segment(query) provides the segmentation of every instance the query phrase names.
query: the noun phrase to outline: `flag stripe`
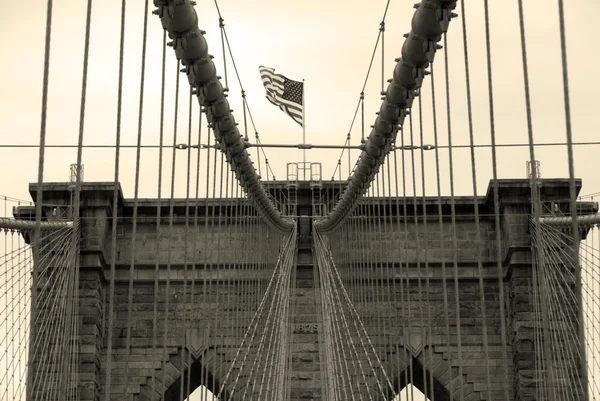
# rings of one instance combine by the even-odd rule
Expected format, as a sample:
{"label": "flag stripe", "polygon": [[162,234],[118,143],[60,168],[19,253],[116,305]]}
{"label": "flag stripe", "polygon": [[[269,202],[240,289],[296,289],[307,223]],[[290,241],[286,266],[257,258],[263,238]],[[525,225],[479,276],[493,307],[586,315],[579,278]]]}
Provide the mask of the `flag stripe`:
{"label": "flag stripe", "polygon": [[283,92],[284,88],[284,81],[282,80],[274,79],[270,76],[263,76],[262,78],[264,86],[265,85],[271,85],[274,87],[280,88]]}
{"label": "flag stripe", "polygon": [[271,94],[268,94],[278,105],[279,103],[283,104],[291,109],[296,110],[300,112],[300,115],[302,112],[302,107],[297,104],[298,103],[291,102],[276,95],[274,96]]}
{"label": "flag stripe", "polygon": [[277,106],[282,110],[288,114],[297,121],[302,121],[302,110],[295,106],[289,106],[284,104],[278,103],[268,96],[267,95],[267,99],[273,104]]}
{"label": "flag stripe", "polygon": [[263,78],[263,82],[268,81],[268,82],[272,82],[275,84],[279,84],[277,85],[281,87],[282,91],[284,88],[285,77],[279,74],[274,74],[274,70],[270,69],[262,68],[264,69],[260,69],[261,73],[261,77]]}
{"label": "flag stripe", "polygon": [[298,81],[293,81],[280,74],[276,74],[274,69],[262,66],[259,66],[260,76],[266,91],[266,97],[272,104],[277,106],[299,124],[303,126],[303,83]]}

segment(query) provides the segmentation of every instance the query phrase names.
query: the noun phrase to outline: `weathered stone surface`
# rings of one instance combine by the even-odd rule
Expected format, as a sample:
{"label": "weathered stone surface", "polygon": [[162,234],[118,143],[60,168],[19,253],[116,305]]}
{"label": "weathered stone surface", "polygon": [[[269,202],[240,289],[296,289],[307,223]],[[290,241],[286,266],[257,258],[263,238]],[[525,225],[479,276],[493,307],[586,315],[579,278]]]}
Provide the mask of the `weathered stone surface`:
{"label": "weathered stone surface", "polygon": [[[169,201],[163,201],[157,232],[156,200],[141,200],[134,239],[131,217],[133,203],[120,197],[118,206],[119,220],[116,251],[111,248],[112,184],[86,183],[83,188],[83,228],[80,263],[79,304],[79,398],[83,401],[100,401],[107,390],[107,377],[111,380],[110,400],[159,400],[164,393],[166,401],[177,400],[182,376],[187,387],[187,370],[216,391],[227,375],[234,378],[245,364],[238,380],[243,383],[258,353],[275,363],[279,350],[254,347],[237,357],[239,344],[251,334],[246,331],[267,288],[282,238],[259,223],[243,200],[220,200],[201,202],[197,219],[181,200],[174,201],[174,217],[168,216]],[[526,180],[500,181],[501,232],[496,232],[491,191],[477,202],[481,217],[478,238],[473,213],[473,198],[456,198],[457,221],[455,229],[450,223],[450,200],[442,197],[443,227],[438,226],[438,198],[427,198],[424,203],[428,218],[425,230],[420,206],[416,208],[413,199],[372,199],[367,221],[386,228],[367,238],[359,229],[367,220],[363,217],[350,224],[357,228],[344,239],[344,253],[333,255],[352,269],[339,267],[350,297],[362,300],[355,306],[380,357],[374,369],[385,368],[394,386],[400,386],[412,356],[403,345],[410,344],[415,353],[412,357],[458,400],[503,400],[507,374],[511,401],[534,401],[536,381],[534,335],[537,324],[533,309],[529,221],[529,189]],[[310,225],[307,219],[299,238],[298,264],[289,303],[291,347],[289,380],[291,400],[322,400],[327,383],[322,358],[320,305],[310,242]],[[49,204],[67,204],[70,198],[65,184],[47,184],[43,200]],[[568,182],[549,180],[546,199],[568,199]],[[298,193],[298,213],[310,215],[312,196],[302,185]],[[487,344],[484,348],[479,277],[482,273]],[[507,323],[508,338],[501,337],[501,318]],[[418,211],[417,224],[410,218],[404,221],[404,203],[409,217]],[[500,309],[500,289],[505,297],[504,317]],[[373,375],[367,372],[367,381],[359,385],[372,385]],[[112,335],[112,352],[108,354],[109,330]],[[110,284],[114,285],[114,299],[111,304]],[[112,262],[116,281],[110,282]],[[276,376],[271,370],[265,382]],[[349,355],[341,355],[348,363],[352,361]],[[332,199],[335,186],[327,190]],[[455,295],[455,280],[458,285],[458,300]]]}

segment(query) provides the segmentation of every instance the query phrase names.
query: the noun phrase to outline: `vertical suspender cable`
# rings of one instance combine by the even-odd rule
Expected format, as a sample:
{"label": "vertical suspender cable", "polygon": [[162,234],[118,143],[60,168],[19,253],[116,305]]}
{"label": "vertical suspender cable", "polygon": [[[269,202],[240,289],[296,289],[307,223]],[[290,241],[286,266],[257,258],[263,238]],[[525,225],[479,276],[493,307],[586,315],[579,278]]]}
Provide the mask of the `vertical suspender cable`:
{"label": "vertical suspender cable", "polygon": [[[216,212],[217,205],[216,200],[217,166],[217,149],[215,146],[213,154],[212,176],[211,215],[210,219],[211,229],[210,236],[211,240],[210,243],[214,244],[216,239],[217,231],[215,221],[217,217]],[[213,285],[218,288],[219,282],[213,279],[215,275],[213,271],[218,269],[218,265],[215,269],[216,259],[218,260],[218,256],[219,248],[216,253],[214,247],[210,252],[209,256],[210,258],[209,262],[211,274],[210,275],[208,292],[212,299],[213,295],[211,292],[211,288]],[[216,324],[216,311],[213,315],[212,321],[209,323],[208,336],[212,342],[216,342],[217,335]],[[216,388],[214,374],[208,384],[212,391]],[[220,361],[215,344],[216,361],[217,365]],[[214,254],[218,254],[215,259]],[[214,288],[212,291],[217,291]]]}
{"label": "vertical suspender cable", "polygon": [[[238,278],[234,280],[236,291],[239,297],[234,309],[235,313],[232,317],[232,335],[235,340],[235,344],[239,344],[242,340],[243,336],[243,319],[244,313],[243,308],[243,304],[245,296],[245,276],[244,271],[245,265],[245,261],[243,257],[245,244],[240,244],[237,248],[231,267],[235,274]],[[235,232],[244,233],[244,221],[242,217],[241,206],[241,200],[239,196],[239,184],[231,182],[235,185],[235,196],[232,192],[234,198],[231,224],[234,224]],[[231,180],[234,180],[233,175]]]}
{"label": "vertical suspender cable", "polygon": [[[390,168],[391,157],[388,157],[385,174],[387,178],[387,197],[384,190],[384,224],[383,231],[387,239],[386,243],[388,251],[383,250],[382,255],[385,264],[384,277],[382,277],[382,287],[385,295],[383,300],[384,304],[385,317],[384,324],[385,325],[384,332],[386,336],[385,347],[385,356],[386,360],[391,360],[391,352],[393,341],[393,328],[392,313],[390,313],[390,307],[392,304],[391,290],[392,292],[391,282],[393,267],[393,257],[390,259],[389,250],[393,244],[393,228],[391,224],[392,215],[391,174]],[[392,377],[394,377],[393,363],[390,367]],[[393,392],[391,396],[396,395]],[[385,288],[383,286],[385,281]]]}
{"label": "vertical suspender cable", "polygon": [[[365,297],[365,308],[368,308],[376,302],[377,295],[376,288],[376,284],[374,276],[375,271],[375,258],[377,255],[377,244],[375,246],[367,250],[367,261],[366,270],[367,274],[366,283],[366,287],[368,296]],[[377,209],[375,194],[378,182],[377,177],[367,192],[369,199],[367,216],[369,216],[368,220],[368,234],[367,238],[372,238],[376,236]],[[378,315],[376,311],[373,311],[372,316],[368,317],[372,321],[371,325],[376,327]],[[360,343],[362,339],[359,332],[357,330],[357,337]],[[364,359],[368,364],[368,357],[365,352]],[[370,388],[372,383],[367,382]]]}
{"label": "vertical suspender cable", "polygon": [[[525,100],[529,146],[530,161],[532,165],[531,191],[535,230],[540,230],[540,212],[539,208],[540,202],[537,189],[538,182],[537,177],[537,169],[534,164],[535,163],[534,144],[530,95],[528,65],[523,7],[523,0],[518,0],[520,32],[524,82]],[[545,299],[548,294],[543,288],[547,282],[544,278],[534,277],[535,281],[540,280],[542,290],[538,292],[540,299],[539,306],[541,309],[543,338],[539,338],[543,343],[544,362],[546,365],[543,370],[545,377],[542,384],[545,390],[545,396],[548,398],[550,393],[556,391],[554,375],[554,369],[551,358],[552,354],[551,347],[549,340],[550,334],[548,330],[548,301]],[[544,264],[544,258],[543,249],[541,241],[541,233],[538,232],[535,238],[536,263],[532,264],[532,268],[537,275],[544,275],[543,271],[538,271]]]}
{"label": "vertical suspender cable", "polygon": [[582,287],[581,266],[579,260],[579,253],[580,233],[577,220],[576,199],[576,190],[574,166],[573,143],[571,123],[571,116],[567,58],[566,47],[566,39],[564,13],[564,4],[563,0],[558,0],[560,34],[562,71],[565,119],[565,126],[567,141],[567,146],[569,169],[570,209],[572,220],[571,227],[571,231],[573,242],[572,247],[573,261],[576,265],[576,284],[578,303],[579,335],[579,349],[581,360],[581,376],[583,389],[583,399],[589,399],[588,379],[585,336],[585,319],[582,302]]}
{"label": "vertical suspender cable", "polygon": [[[227,333],[229,334],[230,340],[226,345],[229,354],[235,348],[234,344],[238,345],[241,338],[238,336],[234,313],[238,314],[236,302],[232,299],[231,294],[234,293],[238,294],[241,286],[238,274],[238,266],[236,257],[237,253],[233,253],[227,257],[228,270],[230,274],[227,279],[227,289],[226,312],[228,315],[228,326]],[[237,238],[237,234],[239,227],[237,209],[237,200],[235,192],[238,188],[235,181],[235,175],[232,169],[227,169],[227,185],[229,190],[226,194],[229,200],[228,205],[228,213],[226,223],[228,226],[228,234],[230,238]],[[236,244],[236,249],[240,247]]]}
{"label": "vertical suspender cable", "polygon": [[[388,334],[387,353],[392,354],[393,350],[396,345],[397,337],[395,330],[397,320],[395,314],[391,312],[396,310],[396,292],[395,279],[396,262],[393,254],[386,256],[387,266],[387,274],[386,278],[387,284],[387,291],[386,306],[388,318]],[[388,186],[388,215],[385,221],[387,226],[385,230],[389,234],[389,245],[390,249],[394,249],[395,241],[393,233],[395,228],[398,230],[398,226],[394,227],[394,211],[392,193],[391,162],[391,154],[388,158],[387,168]],[[390,354],[389,360],[392,361],[392,377],[399,378],[399,372],[393,370],[393,358]],[[394,353],[396,358],[399,356],[397,348]],[[399,211],[397,206],[395,210],[397,216]]]}
{"label": "vertical suspender cable", "polygon": [[[221,287],[225,288],[225,281],[220,277],[224,267],[222,237],[223,217],[225,207],[223,205],[225,200],[225,206],[226,204],[226,199],[223,199],[223,190],[224,162],[224,155],[221,151],[220,157],[218,212],[218,224],[214,234],[217,236],[216,244],[217,252],[217,259],[215,264],[217,273],[215,282],[216,290],[216,305],[214,319],[215,325],[214,342],[218,348],[219,344],[222,350],[218,354],[223,355],[224,347],[223,339],[224,323],[225,319],[221,316],[219,316],[221,302]],[[213,373],[213,388],[217,388],[216,375]],[[218,360],[219,364],[224,362],[224,357],[221,356],[222,360]],[[214,186],[217,185],[215,180]],[[220,343],[218,342],[220,338]]]}
{"label": "vertical suspender cable", "polygon": [[[243,296],[241,306],[244,314],[240,333],[242,339],[239,344],[244,344],[244,336],[246,332],[246,328],[252,326],[252,312],[251,303],[252,297],[253,275],[251,274],[252,264],[249,256],[251,251],[251,245],[249,241],[245,241],[242,256],[244,261],[243,266],[244,279],[242,292]],[[244,222],[243,227],[244,238],[251,238],[252,228],[252,221],[250,213],[250,204],[243,197],[243,191],[242,194],[241,205],[242,221]],[[246,343],[247,349],[249,347]]]}
{"label": "vertical suspender cable", "polygon": [[[379,241],[375,248],[374,256],[374,260],[372,268],[373,276],[373,285],[374,295],[371,302],[380,305],[382,303],[379,285],[381,277],[382,260],[382,247],[383,241]],[[375,219],[374,224],[375,233],[381,233],[381,206],[380,179],[384,176],[381,168],[376,179],[374,206],[375,212],[371,217]],[[374,308],[375,312],[374,314],[375,324],[373,325],[375,333],[371,335],[378,346],[381,344],[382,330],[382,320],[381,311],[378,311],[379,308]],[[379,380],[376,376],[375,380]]]}
{"label": "vertical suspender cable", "polygon": [[[85,112],[87,89],[87,83],[91,22],[92,0],[88,0],[87,5],[85,38],[81,94],[79,124],[79,130],[77,152],[76,178],[73,211],[73,226],[71,244],[71,249],[74,265],[71,267],[73,276],[69,283],[67,296],[72,298],[71,302],[66,312],[67,313],[66,332],[63,339],[65,347],[72,343],[73,337],[71,315],[76,313],[76,307],[78,300],[73,298],[75,291],[74,286],[79,286],[79,264],[78,249],[79,243],[80,207],[81,184],[83,139],[84,132]],[[63,397],[67,392],[67,387],[70,381],[69,370],[65,370],[63,379],[62,389]],[[73,362],[65,359],[62,365],[64,369]]]}
{"label": "vertical suspender cable", "polygon": [[[399,235],[397,240],[398,258],[397,267],[393,273],[393,304],[395,310],[397,304],[400,303],[401,313],[401,318],[395,320],[400,323],[396,323],[398,330],[397,336],[400,337],[403,329],[404,328],[405,308],[403,296],[403,283],[402,270],[403,262],[401,258],[402,251],[400,247],[401,235]],[[395,147],[393,151],[394,175],[394,183],[395,190],[394,194],[396,199],[395,203],[396,217],[396,229],[400,232],[401,222],[398,180],[398,173],[397,152]],[[397,392],[399,395],[401,391],[401,377],[403,370],[401,366],[400,351],[401,347],[404,354],[404,360],[406,360],[405,348],[399,344],[399,338],[397,338],[395,347],[397,368],[396,376],[398,385]],[[398,292],[396,289],[398,279],[400,282],[400,302],[398,302]]]}
{"label": "vertical suspender cable", "polygon": [[476,235],[477,266],[478,271],[480,303],[482,324],[482,334],[485,358],[487,398],[491,399],[490,363],[489,358],[488,333],[485,300],[485,291],[483,277],[483,268],[481,256],[482,252],[481,245],[481,233],[479,209],[479,203],[477,197],[476,166],[472,114],[471,91],[468,50],[465,2],[461,1],[462,22],[463,34],[463,43],[466,81],[466,94],[470,145],[473,200]]}
{"label": "vertical suspender cable", "polygon": [[[420,153],[421,165],[421,177],[423,217],[424,248],[425,280],[425,301],[427,310],[427,314],[426,318],[427,324],[422,330],[426,335],[422,338],[432,337],[430,289],[429,243],[429,229],[427,223],[427,206],[426,197],[425,174],[425,160],[424,149],[421,145]],[[433,365],[427,370],[427,362],[432,360],[432,348],[431,344],[427,347],[429,355],[429,359],[425,354],[425,350],[423,350],[423,377],[425,394],[431,401],[435,401],[435,393],[433,390]],[[419,125],[419,133],[420,143],[424,144],[423,131],[422,96],[420,95],[418,101]],[[429,388],[426,380],[429,375]]]}
{"label": "vertical suspender cable", "polygon": [[496,146],[495,128],[493,84],[491,54],[491,45],[489,15],[488,0],[484,0],[485,25],[486,37],[486,51],[489,103],[490,121],[490,129],[492,160],[493,182],[494,212],[495,241],[496,247],[497,271],[497,283],[499,295],[499,300],[502,356],[504,387],[503,385],[504,400],[509,401],[509,378],[507,358],[508,358],[507,345],[506,317],[502,260],[502,247],[500,219],[500,205],[498,183]]}
{"label": "vertical suspender cable", "polygon": [[[411,166],[412,186],[414,234],[416,250],[416,262],[417,284],[418,300],[417,298],[420,321],[419,326],[421,338],[425,338],[425,334],[423,316],[423,298],[421,268],[421,251],[418,209],[417,189],[416,182],[415,151],[413,123],[413,117],[411,113],[409,116],[409,122]],[[426,385],[425,377],[423,377],[424,384]],[[425,389],[425,395],[427,398],[427,392]],[[409,335],[413,334],[409,330]],[[409,320],[409,328],[410,326],[410,318]]]}
{"label": "vertical suspender cable", "polygon": [[[411,322],[412,308],[410,294],[410,262],[408,252],[408,218],[407,203],[406,180],[406,158],[404,150],[402,153],[402,196],[403,202],[404,248],[405,257],[404,270],[404,276],[406,280],[406,286],[405,290],[406,298],[406,314],[404,314],[403,319],[408,323],[407,327],[403,327],[403,347],[405,354],[406,365],[405,376],[405,383],[413,383],[413,357],[407,346],[408,345],[407,338],[411,330]],[[401,146],[403,149],[405,144],[403,131],[400,132]],[[403,308],[405,304],[404,300],[403,287],[401,287],[401,295]],[[413,396],[412,390],[410,393],[411,401]],[[408,399],[408,391],[407,393],[407,401]]]}
{"label": "vertical suspender cable", "polygon": [[46,23],[42,95],[40,139],[38,162],[38,176],[36,196],[36,204],[35,225],[32,250],[33,256],[33,266],[31,280],[31,302],[29,344],[29,351],[27,369],[27,384],[26,397],[27,401],[33,401],[35,394],[35,389],[33,385],[33,379],[34,375],[33,368],[34,359],[33,356],[35,351],[34,342],[36,334],[38,291],[37,287],[38,283],[38,273],[36,270],[36,265],[40,259],[40,255],[39,248],[41,236],[42,205],[43,197],[43,180],[45,156],[46,132],[47,112],[49,77],[50,47],[51,42],[52,20],[52,14],[53,0],[47,0]]}
{"label": "vertical suspender cable", "polygon": [[[198,146],[196,161],[196,168],[195,197],[193,217],[192,254],[191,294],[190,300],[191,310],[194,311],[195,301],[196,301],[195,297],[197,274],[196,268],[197,266],[197,261],[201,259],[198,256],[199,251],[197,248],[199,226],[198,228],[199,200],[201,154],[201,150]],[[188,397],[192,390],[191,387],[191,372],[192,360],[191,352],[188,352],[187,392]],[[198,143],[202,143],[202,113],[200,110],[198,118]],[[202,370],[200,370],[200,382],[201,380]]]}
{"label": "vertical suspender cable", "polygon": [[124,48],[126,0],[122,0],[121,9],[120,46],[118,75],[117,116],[115,155],[115,166],[113,195],[111,237],[111,257],[109,287],[109,300],[107,344],[106,359],[105,393],[104,400],[110,401],[113,342],[114,318],[115,278],[117,247],[117,231],[119,204],[119,184],[120,150],[121,132],[123,77]]}
{"label": "vertical suspender cable", "polygon": [[[159,142],[158,168],[157,185],[156,227],[156,245],[155,249],[154,290],[153,310],[152,331],[152,356],[156,355],[158,320],[158,307],[159,285],[160,259],[160,242],[162,239],[162,230],[161,226],[162,214],[162,185],[163,163],[164,127],[165,103],[165,89],[166,67],[166,32],[163,32],[162,55],[161,84],[160,109]],[[153,390],[156,391],[157,384],[156,369],[152,369],[151,376],[151,385]]]}
{"label": "vertical suspender cable", "polygon": [[[449,349],[451,345],[450,334],[450,319],[449,312],[448,289],[448,279],[446,267],[445,237],[444,232],[443,216],[441,192],[441,181],[439,155],[438,141],[437,122],[436,97],[435,86],[434,66],[432,63],[431,70],[432,104],[433,126],[435,153],[436,178],[438,207],[438,224],[440,233],[441,263],[442,285],[444,308],[444,314],[446,341],[446,345]],[[454,394],[454,387],[453,380],[449,380],[449,392],[452,397]],[[449,361],[450,366],[452,366],[452,359],[450,356]]]}
{"label": "vertical suspender cable", "polygon": [[462,354],[462,340],[460,310],[460,298],[458,274],[457,233],[456,214],[456,204],[454,190],[454,169],[452,139],[452,128],[450,102],[450,93],[447,34],[445,32],[443,36],[444,44],[444,61],[446,96],[447,126],[448,136],[448,155],[449,161],[448,166],[450,185],[450,204],[451,214],[452,246],[453,271],[454,291],[455,316],[457,339],[457,349],[459,382],[458,387],[460,401],[464,401],[464,390],[462,384],[463,369]]}
{"label": "vertical suspender cable", "polygon": [[[129,359],[131,336],[131,316],[133,304],[133,283],[135,264],[135,253],[136,245],[137,223],[139,184],[141,149],[143,110],[144,87],[145,77],[145,69],[147,34],[148,0],[145,0],[143,37],[140,82],[140,90],[138,111],[136,157],[134,199],[134,203],[132,223],[132,231],[130,255],[130,261],[128,293],[128,299],[126,339],[126,366],[124,376],[125,378],[124,383],[128,382],[130,362]],[[124,396],[128,391],[125,385],[124,392]]]}
{"label": "vertical suspender cable", "polygon": [[[183,283],[182,306],[182,313],[183,329],[181,335],[181,365],[180,370],[181,374],[180,379],[180,401],[183,401],[185,391],[185,398],[189,395],[186,391],[186,372],[191,369],[188,356],[189,350],[186,350],[187,333],[190,327],[189,326],[187,312],[188,306],[187,302],[188,280],[189,234],[190,206],[191,165],[191,147],[187,147],[186,185],[185,214],[184,252],[183,265]],[[193,95],[191,86],[190,85],[188,100],[189,104],[188,113],[188,143],[192,143],[192,99]],[[192,281],[195,279],[192,275]]]}
{"label": "vertical suspender cable", "polygon": [[[174,107],[173,137],[172,148],[171,181],[169,203],[168,228],[167,253],[166,270],[165,299],[165,306],[163,332],[163,354],[162,362],[163,378],[162,382],[166,384],[166,365],[169,359],[169,352],[167,348],[168,340],[169,326],[170,308],[171,292],[170,288],[171,282],[172,252],[172,245],[174,218],[175,183],[176,171],[176,158],[177,152],[176,147],[177,141],[179,100],[180,78],[178,69],[179,61],[176,61],[175,70],[176,75]],[[161,400],[164,400],[164,393],[161,392]]]}
{"label": "vertical suspender cable", "polygon": [[[208,269],[209,257],[209,242],[208,238],[209,234],[208,228],[209,224],[209,188],[211,152],[211,131],[209,123],[207,133],[207,142],[208,144],[206,162],[206,174],[205,179],[206,183],[205,187],[204,208],[204,224],[203,247],[202,251],[203,259],[203,278],[202,305],[207,305],[210,299],[207,294],[210,289],[210,284],[208,281],[209,273]],[[205,354],[203,358],[203,376],[201,380],[206,389],[209,386],[209,379],[207,355]],[[206,338],[210,339],[210,321],[206,330],[205,331],[207,334]],[[207,395],[206,391],[204,393],[206,399]]]}

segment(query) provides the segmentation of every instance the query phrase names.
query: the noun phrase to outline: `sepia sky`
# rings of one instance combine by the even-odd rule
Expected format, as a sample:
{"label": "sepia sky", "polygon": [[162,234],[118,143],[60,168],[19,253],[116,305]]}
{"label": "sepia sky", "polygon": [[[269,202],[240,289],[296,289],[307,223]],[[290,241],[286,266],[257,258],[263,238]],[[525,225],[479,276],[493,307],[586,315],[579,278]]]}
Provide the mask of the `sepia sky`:
{"label": "sepia sky", "polygon": [[[257,67],[264,64],[295,80],[305,79],[307,143],[343,145],[350,127],[383,14],[385,1],[256,1],[221,0],[220,5],[234,57],[262,143],[301,143],[303,129],[266,100]],[[0,77],[0,145],[37,145],[39,141],[46,2],[38,0],[29,2],[9,2],[4,6],[0,21],[6,33],[0,40],[5,56]],[[78,134],[86,1],[54,0],[47,128],[48,145],[76,145]],[[558,23],[557,1],[527,0],[525,6],[527,49],[535,142],[562,142],[566,141]],[[108,0],[93,4],[84,139],[86,145],[111,145],[115,144],[120,1]],[[498,144],[527,143],[522,67],[517,0],[507,2],[490,1],[490,13],[496,134]],[[598,141],[597,102],[600,79],[596,71],[593,23],[600,10],[600,3],[593,0],[567,1],[566,20],[573,137],[575,141]],[[486,70],[483,1],[466,2],[466,16],[475,144],[490,144],[490,129]],[[144,9],[142,0],[127,2],[123,112],[123,145],[136,144]],[[452,134],[453,145],[469,145],[462,25],[460,17],[451,21],[448,38]],[[161,74],[161,24],[156,16],[149,17],[142,137],[143,145],[158,145]],[[26,183],[37,181],[37,148],[0,147],[0,194],[29,200]],[[385,37],[385,79],[390,79],[414,10],[411,1],[393,0],[387,13]],[[86,181],[111,181],[114,177],[114,148],[85,148],[83,155]],[[217,13],[213,2],[201,0],[196,8],[220,75],[224,75]],[[600,191],[594,167],[598,145],[575,146],[575,175],[584,179],[583,194]],[[567,151],[565,146],[536,147],[536,158],[541,161],[542,177],[568,177]],[[523,178],[529,154],[527,147],[498,148],[498,170],[501,178]],[[75,148],[46,150],[45,181],[67,181],[70,164],[76,161]],[[367,134],[380,104],[381,74],[381,54],[378,50],[365,93],[365,123]],[[438,52],[435,63],[438,134],[441,146],[447,144],[447,126],[443,68],[443,50]],[[156,197],[158,150],[142,149],[140,197]],[[167,51],[165,144],[172,144],[175,70],[175,58],[171,47]],[[456,177],[469,177],[457,181],[457,192],[472,194],[469,148],[454,149]],[[285,179],[285,163],[302,159],[301,150],[264,149],[277,179]],[[122,149],[120,180],[127,198],[133,196],[135,148]],[[476,149],[477,192],[484,193],[492,174],[490,148]],[[423,144],[433,144],[430,75],[423,86]],[[330,179],[341,151],[337,150],[310,150],[307,160],[323,162],[323,178]],[[187,143],[188,92],[182,75],[177,143]],[[244,130],[239,86],[229,59],[228,74],[231,101],[240,129]],[[425,152],[426,192],[435,196],[434,151]],[[449,190],[447,149],[440,149],[442,193]],[[361,123],[360,112],[351,133],[353,146],[360,143]],[[185,175],[185,152],[179,154],[177,177]],[[413,109],[415,144],[420,144],[416,107]],[[165,177],[170,177],[170,150],[164,158]],[[348,160],[344,155],[342,179],[348,177]],[[197,107],[194,99],[194,121],[197,125]],[[352,166],[359,151],[351,151]],[[420,178],[420,154],[415,174]],[[253,128],[249,126],[249,136],[254,143]],[[406,144],[411,143],[407,130],[404,136]],[[257,163],[256,147],[250,153]]]}
{"label": "sepia sky", "polygon": [[[300,144],[303,131],[293,120],[267,101],[257,68],[263,64],[294,80],[305,80],[306,135],[308,144],[342,145],[346,140],[375,43],[386,0],[301,0],[221,0],[219,4],[237,67],[262,144]],[[29,201],[28,183],[37,181],[46,5],[44,0],[4,1],[0,15],[2,59],[0,75],[0,200],[5,196]],[[71,145],[67,148],[47,148],[44,181],[68,181],[70,164],[75,163],[80,110],[86,0],[55,0],[53,10],[47,131],[47,145]],[[113,181],[114,169],[121,1],[105,0],[93,4],[84,132],[84,145],[105,145],[109,148],[84,148],[85,181]],[[566,139],[557,1],[525,0],[527,50],[534,138],[536,143],[564,143]],[[517,0],[489,0],[496,138],[499,144],[528,144]],[[595,29],[600,13],[599,0],[565,0],[566,26],[573,138],[574,142],[599,142],[598,99],[600,88],[599,60]],[[448,34],[451,120],[456,192],[460,195],[473,194],[469,145],[462,12],[458,7],[459,18],[452,20]],[[474,141],[482,145],[490,143],[490,118],[488,97],[484,11],[482,0],[465,0]],[[144,12],[144,1],[129,1],[127,7],[123,95],[122,144],[136,145]],[[148,20],[147,47],[142,122],[142,144],[158,146],[161,81],[162,29],[159,19],[151,15]],[[390,78],[412,17],[414,0],[392,0],[386,20],[384,71],[385,80]],[[582,195],[600,192],[597,157],[600,143],[574,147],[576,177],[583,179]],[[225,76],[216,8],[212,1],[199,0],[196,9],[220,75]],[[525,178],[529,149],[525,146],[497,147],[499,178]],[[567,146],[535,146],[543,178],[568,178]],[[367,135],[381,103],[381,53],[378,49],[365,93],[365,127]],[[434,62],[438,135],[441,146],[448,144],[443,53],[441,49]],[[422,89],[423,115],[423,142],[419,138],[417,100],[413,108],[414,144],[434,144],[431,79],[428,75]],[[158,149],[142,149],[140,197],[157,197]],[[167,48],[165,146],[173,143],[175,76],[177,69],[172,49]],[[490,147],[476,148],[476,171],[478,194],[483,195],[493,174]],[[286,163],[303,159],[301,150],[264,149],[277,179],[285,179]],[[135,148],[122,149],[120,180],[126,197],[133,197],[135,172]],[[324,179],[331,179],[341,150],[308,150],[308,161],[322,162]],[[188,91],[182,74],[176,143],[187,143]],[[239,83],[228,59],[229,98],[241,131],[244,132]],[[426,195],[437,196],[434,151],[426,151],[424,163]],[[186,152],[178,152],[176,197],[185,195]],[[448,148],[439,149],[442,195],[449,193]],[[351,132],[351,144],[358,145],[362,136],[360,112]],[[170,178],[171,152],[168,148],[163,161],[163,178]],[[344,154],[341,178],[349,175],[348,157]],[[417,151],[416,182],[421,180],[421,158]],[[194,127],[198,122],[198,105],[194,98]],[[355,149],[350,155],[351,168],[359,154]],[[410,144],[407,119],[404,141]],[[249,136],[254,144],[254,131],[249,124]],[[256,148],[250,150],[256,164]],[[168,185],[164,185],[163,197],[168,194]]]}

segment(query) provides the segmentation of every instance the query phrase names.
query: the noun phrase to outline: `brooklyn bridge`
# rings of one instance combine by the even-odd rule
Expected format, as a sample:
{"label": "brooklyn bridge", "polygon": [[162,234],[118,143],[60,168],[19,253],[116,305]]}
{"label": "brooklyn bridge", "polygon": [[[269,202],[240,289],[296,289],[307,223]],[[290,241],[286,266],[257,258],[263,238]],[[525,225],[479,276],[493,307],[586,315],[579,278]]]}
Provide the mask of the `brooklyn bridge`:
{"label": "brooklyn bridge", "polygon": [[599,88],[592,31],[600,6],[591,2],[425,0],[413,5],[403,1],[306,3],[178,0],[80,2],[39,0],[8,5],[0,21],[12,30],[11,39],[1,39],[8,54],[1,79],[0,196],[4,214],[0,218],[0,400],[163,401],[233,400],[474,401],[600,400],[600,246],[596,158],[598,144],[595,94]]}

